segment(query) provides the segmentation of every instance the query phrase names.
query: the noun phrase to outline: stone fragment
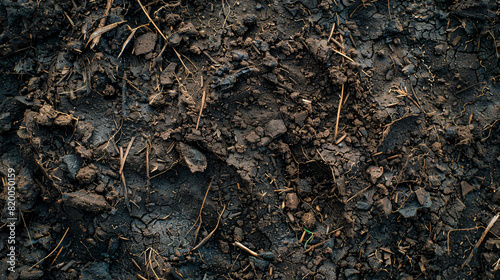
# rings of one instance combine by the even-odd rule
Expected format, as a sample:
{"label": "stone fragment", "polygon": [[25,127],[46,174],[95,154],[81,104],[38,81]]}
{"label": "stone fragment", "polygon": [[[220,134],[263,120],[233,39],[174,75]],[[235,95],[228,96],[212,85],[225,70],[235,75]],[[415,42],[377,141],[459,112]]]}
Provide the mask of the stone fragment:
{"label": "stone fragment", "polygon": [[182,36],[180,34],[176,33],[173,33],[168,39],[169,44],[174,47],[180,45],[180,44],[182,40]]}
{"label": "stone fragment", "polygon": [[303,126],[305,121],[306,120],[308,116],[308,112],[306,110],[298,112],[293,115],[293,118],[296,124],[300,125],[298,126]]}
{"label": "stone fragment", "polygon": [[283,134],[287,132],[287,129],[283,121],[284,120],[278,119],[276,120],[272,120],[268,123],[267,124],[265,128],[266,135],[270,136],[273,140],[274,139]]}
{"label": "stone fragment", "polygon": [[356,205],[356,207],[360,210],[366,211],[370,209],[371,207],[372,206],[368,203],[360,201],[358,201]]}
{"label": "stone fragment", "polygon": [[243,61],[248,59],[248,53],[246,51],[242,50],[234,50],[232,56],[233,61]]}
{"label": "stone fragment", "polygon": [[173,85],[176,80],[175,77],[175,72],[177,68],[177,63],[174,63],[172,62],[164,69],[160,75],[160,84],[169,86]]}
{"label": "stone fragment", "polygon": [[417,198],[417,199],[421,206],[428,208],[431,206],[432,202],[430,197],[430,193],[425,190],[426,189],[421,188],[416,191],[415,191]]}
{"label": "stone fragment", "polygon": [[399,213],[405,218],[411,218],[416,216],[417,211],[420,207],[417,202],[412,202],[404,207],[404,208],[399,209],[398,212]]}
{"label": "stone fragment", "polygon": [[177,145],[177,149],[181,155],[183,162],[183,164],[187,166],[190,170],[193,173],[198,172],[202,172],[206,169],[207,165],[207,161],[205,156],[199,151],[193,147],[183,143],[180,143]]}
{"label": "stone fragment", "polygon": [[81,165],[82,163],[80,158],[75,154],[68,154],[62,157],[62,158],[65,163],[66,164],[70,175],[72,179],[75,179],[77,174],[81,167]]}
{"label": "stone fragment", "polygon": [[134,45],[135,53],[136,55],[140,55],[145,54],[150,52],[154,49],[157,39],[157,38],[156,34],[152,32],[148,32],[138,37],[135,41]]}
{"label": "stone fragment", "polygon": [[475,189],[474,186],[470,185],[468,182],[464,181],[462,181],[460,185],[461,185],[462,196],[468,195],[467,194]]}
{"label": "stone fragment", "polygon": [[276,260],[276,256],[273,252],[267,251],[265,252],[259,253],[258,256],[263,259],[269,261],[274,261]]}

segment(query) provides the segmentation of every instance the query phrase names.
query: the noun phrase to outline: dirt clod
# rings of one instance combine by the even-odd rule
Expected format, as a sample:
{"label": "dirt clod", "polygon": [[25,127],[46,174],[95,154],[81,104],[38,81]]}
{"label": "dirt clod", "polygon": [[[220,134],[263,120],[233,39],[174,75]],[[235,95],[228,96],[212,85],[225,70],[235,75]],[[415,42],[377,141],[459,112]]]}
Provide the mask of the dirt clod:
{"label": "dirt clod", "polygon": [[80,190],[75,192],[63,194],[63,201],[69,206],[82,210],[92,212],[99,212],[104,210],[109,207],[106,201],[103,196],[93,193],[91,193],[85,190]]}
{"label": "dirt clod", "polygon": [[286,207],[290,209],[291,210],[296,210],[300,203],[300,201],[296,193],[287,193],[286,198]]}
{"label": "dirt clod", "polygon": [[267,124],[265,128],[266,135],[270,136],[272,139],[276,138],[281,135],[287,132],[287,128],[284,123],[283,120],[279,119],[277,120],[272,120],[269,122]]}
{"label": "dirt clod", "polygon": [[157,39],[157,38],[156,34],[152,32],[148,32],[138,37],[135,41],[134,45],[135,53],[136,55],[140,55],[145,54],[150,52],[154,49]]}
{"label": "dirt clod", "polygon": [[189,169],[192,173],[198,172],[202,172],[206,169],[207,165],[207,160],[205,156],[198,150],[188,145],[183,143],[178,143],[177,148],[182,157],[183,161],[183,162]]}

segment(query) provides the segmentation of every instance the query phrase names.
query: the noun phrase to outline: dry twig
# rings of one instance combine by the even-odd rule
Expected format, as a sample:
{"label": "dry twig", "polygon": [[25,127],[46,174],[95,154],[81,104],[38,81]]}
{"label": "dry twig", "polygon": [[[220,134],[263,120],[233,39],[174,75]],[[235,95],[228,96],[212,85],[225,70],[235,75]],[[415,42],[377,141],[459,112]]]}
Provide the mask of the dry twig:
{"label": "dry twig", "polygon": [[119,25],[127,21],[121,21],[119,22],[118,22],[101,27],[96,30],[91,34],[86,46],[94,39],[111,30],[115,28]]}
{"label": "dry twig", "polygon": [[498,219],[500,217],[500,213],[497,213],[490,221],[488,225],[478,241],[477,242],[471,251],[468,257],[461,267],[463,268],[465,266],[470,262],[472,258],[474,253],[478,248],[481,244],[483,240],[492,227]]}
{"label": "dry twig", "polygon": [[203,90],[202,101],[198,117],[196,126],[196,130],[198,130],[200,120],[202,115],[202,111],[203,111],[205,105],[206,91],[204,91]]}
{"label": "dry twig", "polygon": [[63,241],[69,229],[69,227],[68,227],[65,232],[63,236],[55,248],[45,257],[36,263],[28,269],[28,271],[30,270],[49,257],[56,251]]}
{"label": "dry twig", "polygon": [[340,116],[341,108],[343,103],[344,91],[344,84],[342,84],[340,100],[339,99],[339,104],[337,114],[336,124],[335,127],[334,138],[335,142],[337,141],[338,127]]}
{"label": "dry twig", "polygon": [[198,245],[194,247],[191,251],[193,251],[199,248],[200,247],[210,239],[213,235],[217,229],[220,223],[221,218],[225,210],[226,206],[224,205],[222,212],[219,215],[218,220],[216,226],[213,231],[209,233]]}
{"label": "dry twig", "polygon": [[[103,17],[100,22],[98,27],[100,28],[104,26],[106,22],[107,17],[109,14],[109,13],[113,0],[107,0],[107,2],[105,12]],[[90,47],[92,49],[98,44],[102,34],[98,34],[92,41],[92,43]]]}
{"label": "dry twig", "polygon": [[121,179],[124,187],[124,197],[126,206],[129,213],[131,213],[131,209],[130,204],[128,197],[128,191],[125,178],[123,171],[124,166],[126,161],[126,159],[133,143],[136,137],[132,137],[128,145],[124,156],[123,152],[123,148],[121,146],[120,149],[120,167],[119,174],[121,175]]}
{"label": "dry twig", "polygon": [[247,252],[253,256],[255,257],[259,257],[259,255],[255,252],[250,249],[239,242],[237,241],[235,241],[234,245],[238,246],[241,249]]}

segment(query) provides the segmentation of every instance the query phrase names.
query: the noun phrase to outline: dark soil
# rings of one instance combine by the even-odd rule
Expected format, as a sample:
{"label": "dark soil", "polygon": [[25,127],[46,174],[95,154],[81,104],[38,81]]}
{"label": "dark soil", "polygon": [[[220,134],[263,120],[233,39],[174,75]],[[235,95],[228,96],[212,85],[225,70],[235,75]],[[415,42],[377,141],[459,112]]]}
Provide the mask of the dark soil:
{"label": "dark soil", "polygon": [[[114,0],[106,14],[106,1],[3,0],[0,6],[0,171],[3,178],[0,279],[451,279],[500,279],[500,221],[491,228],[477,249],[473,249],[500,206],[500,165],[499,4],[495,1],[395,1],[324,0],[272,1],[130,1]],[[8,168],[16,170],[16,272],[8,271]]]}

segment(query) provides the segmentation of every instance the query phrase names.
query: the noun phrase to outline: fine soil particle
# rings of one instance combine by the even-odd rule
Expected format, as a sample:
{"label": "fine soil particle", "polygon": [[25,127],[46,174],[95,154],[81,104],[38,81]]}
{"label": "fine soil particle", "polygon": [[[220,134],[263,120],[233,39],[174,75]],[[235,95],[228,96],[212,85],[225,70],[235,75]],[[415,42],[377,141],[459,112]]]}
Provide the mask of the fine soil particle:
{"label": "fine soil particle", "polygon": [[[498,2],[492,1],[334,1],[330,0],[266,1],[19,1],[5,0],[0,7],[0,83],[0,172],[3,184],[0,199],[2,225],[10,223],[9,185],[14,179],[16,196],[15,273],[7,261],[0,262],[6,279],[441,279],[499,279],[500,223],[494,224],[478,246],[474,247],[500,205],[500,114]],[[9,227],[4,225],[0,239],[0,253],[6,260],[10,253]],[[471,251],[474,257],[463,265]]]}

